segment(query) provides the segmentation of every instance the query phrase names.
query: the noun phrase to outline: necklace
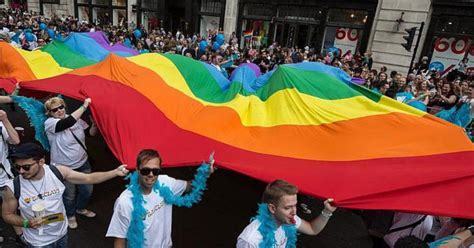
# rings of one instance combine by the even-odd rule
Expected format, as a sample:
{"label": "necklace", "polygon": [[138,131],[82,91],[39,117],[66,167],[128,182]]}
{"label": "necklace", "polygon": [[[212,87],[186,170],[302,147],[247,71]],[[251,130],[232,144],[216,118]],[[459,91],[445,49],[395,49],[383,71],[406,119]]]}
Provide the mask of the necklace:
{"label": "necklace", "polygon": [[38,191],[34,185],[31,181],[32,180],[28,180],[28,181],[34,189],[38,195],[37,195],[39,199],[43,200],[43,194],[39,192],[44,191],[43,190],[43,187],[46,180],[45,181],[45,176],[47,175],[43,175],[41,186],[39,191]]}

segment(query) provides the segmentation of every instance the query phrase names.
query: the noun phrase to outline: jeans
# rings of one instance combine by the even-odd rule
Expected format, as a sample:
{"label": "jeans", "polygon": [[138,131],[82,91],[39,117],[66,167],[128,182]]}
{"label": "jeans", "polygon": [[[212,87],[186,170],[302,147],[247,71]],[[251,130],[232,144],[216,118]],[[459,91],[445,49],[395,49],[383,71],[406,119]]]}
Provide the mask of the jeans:
{"label": "jeans", "polygon": [[67,234],[55,242],[47,245],[45,246],[34,246],[28,243],[24,240],[24,241],[28,248],[67,248],[67,236],[68,236]]}
{"label": "jeans", "polygon": [[[64,183],[66,188],[63,197],[63,201],[65,206],[66,212],[68,218],[75,216],[76,209],[85,209],[89,201],[92,194],[93,189],[93,185],[87,184],[76,185],[65,181]],[[75,170],[75,171],[84,173],[89,174],[91,173],[91,167],[89,161],[86,161],[83,165]]]}

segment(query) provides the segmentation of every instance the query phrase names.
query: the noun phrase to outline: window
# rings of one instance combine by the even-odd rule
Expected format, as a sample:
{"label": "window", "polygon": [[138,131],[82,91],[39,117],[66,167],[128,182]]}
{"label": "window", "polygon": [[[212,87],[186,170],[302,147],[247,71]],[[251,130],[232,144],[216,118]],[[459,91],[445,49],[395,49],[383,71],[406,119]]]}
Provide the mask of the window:
{"label": "window", "polygon": [[93,10],[93,21],[98,24],[104,25],[105,24],[110,24],[112,20],[111,19],[109,15],[109,9],[107,8],[102,8],[94,7]]}
{"label": "window", "polygon": [[446,33],[467,34],[469,34],[473,35],[474,33],[474,18],[472,17],[447,16],[442,16],[441,17],[434,19],[436,20],[435,29],[437,32]]}
{"label": "window", "polygon": [[113,25],[121,26],[127,23],[126,16],[126,10],[124,9],[114,9],[113,12]]}
{"label": "window", "polygon": [[112,0],[112,5],[115,6],[126,6],[126,0]]}
{"label": "window", "polygon": [[201,7],[200,11],[203,12],[210,13],[214,13],[218,14],[222,12],[221,11],[222,5],[220,0],[202,0],[201,5]]}
{"label": "window", "polygon": [[273,10],[272,5],[256,3],[249,3],[245,5],[243,15],[246,16],[261,16],[270,17],[270,19],[273,15]]}
{"label": "window", "polygon": [[78,9],[78,16],[79,22],[83,22],[84,21],[88,23],[90,23],[89,16],[89,8],[84,6],[79,6]]}
{"label": "window", "polygon": [[152,10],[158,10],[158,8],[159,0],[142,0],[142,5],[141,7],[145,9]]}
{"label": "window", "polygon": [[92,4],[97,5],[107,5],[109,4],[109,0],[92,0]]}
{"label": "window", "polygon": [[42,3],[47,3],[56,4],[60,4],[60,0],[41,0]]}
{"label": "window", "polygon": [[322,14],[321,10],[317,8],[304,6],[299,6],[283,5],[278,7],[278,17],[290,20],[311,21],[317,21]]}
{"label": "window", "polygon": [[365,24],[367,20],[368,12],[363,10],[343,9],[330,9],[328,15],[328,22],[330,22],[340,24],[362,25],[366,25]]}

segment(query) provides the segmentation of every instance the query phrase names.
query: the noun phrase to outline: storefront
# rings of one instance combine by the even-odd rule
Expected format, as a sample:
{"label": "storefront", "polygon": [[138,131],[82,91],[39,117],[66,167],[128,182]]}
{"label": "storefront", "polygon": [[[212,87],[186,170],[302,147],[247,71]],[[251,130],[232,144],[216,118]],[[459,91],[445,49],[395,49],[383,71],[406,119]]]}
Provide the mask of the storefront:
{"label": "storefront", "polygon": [[198,19],[197,23],[199,23],[199,33],[203,36],[207,35],[210,32],[214,32],[222,29],[224,20],[225,4],[226,4],[225,0],[200,0],[200,6],[198,14]]}
{"label": "storefront", "polygon": [[457,69],[461,61],[466,58],[469,59],[468,68],[468,73],[474,73],[474,0],[469,1],[463,0],[434,0],[433,5],[433,11],[427,35],[423,49],[423,54],[429,56],[430,60],[430,68],[440,71],[443,76],[453,69]]}
{"label": "storefront", "polygon": [[118,26],[122,25],[127,23],[127,10],[128,0],[74,0],[75,11],[75,15],[79,20],[81,22],[105,24],[110,24]]}
{"label": "storefront", "polygon": [[352,52],[365,49],[363,42],[367,43],[376,7],[378,1],[330,1],[324,2],[292,1],[292,5],[285,1],[274,0],[266,3],[250,0],[241,0],[239,4],[238,31],[241,35],[241,45],[248,48],[252,47],[257,48],[267,46],[275,42],[287,47],[297,47],[302,48],[306,46],[314,47],[318,52],[333,47],[340,49],[342,53],[352,50]]}

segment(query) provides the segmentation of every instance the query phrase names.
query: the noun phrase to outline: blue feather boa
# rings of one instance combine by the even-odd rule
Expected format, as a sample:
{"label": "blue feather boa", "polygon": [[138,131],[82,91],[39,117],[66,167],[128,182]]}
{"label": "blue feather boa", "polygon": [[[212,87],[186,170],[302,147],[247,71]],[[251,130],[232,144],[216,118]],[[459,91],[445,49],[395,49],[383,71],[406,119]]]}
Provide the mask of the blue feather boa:
{"label": "blue feather boa", "polygon": [[46,121],[47,117],[44,112],[43,103],[35,99],[21,96],[11,96],[14,102],[15,102],[24,110],[28,117],[30,121],[30,125],[34,127],[35,131],[35,139],[40,142],[44,149],[49,151],[49,142],[46,135],[44,125],[45,120]]}
{"label": "blue feather boa", "polygon": [[429,243],[429,247],[432,248],[440,247],[442,245],[447,244],[449,240],[456,239],[460,240],[461,239],[455,236],[451,235],[446,237],[445,237],[441,239],[435,241],[431,243]]}
{"label": "blue feather boa", "polygon": [[[127,187],[132,193],[132,200],[133,208],[131,222],[127,234],[128,247],[137,248],[143,247],[145,239],[143,230],[145,229],[144,222],[144,218],[146,215],[146,210],[144,206],[145,201],[143,197],[143,190],[139,183],[139,177],[137,171],[135,171],[126,178],[131,180]],[[206,188],[207,181],[209,174],[210,166],[207,164],[202,164],[198,169],[192,184],[192,188],[191,192],[183,196],[178,196],[174,195],[171,189],[158,181],[154,184],[153,191],[159,193],[161,197],[163,197],[166,204],[173,204],[171,205],[190,207],[201,200],[203,193]]]}
{"label": "blue feather boa", "polygon": [[[260,223],[258,230],[262,236],[262,240],[259,245],[259,248],[273,248],[276,243],[275,234],[278,227],[270,214],[268,210],[268,204],[264,203],[259,204],[258,215],[252,219],[257,219]],[[297,240],[297,230],[295,225],[290,224],[286,224],[281,226],[284,231],[287,238],[286,248],[295,248]]]}

